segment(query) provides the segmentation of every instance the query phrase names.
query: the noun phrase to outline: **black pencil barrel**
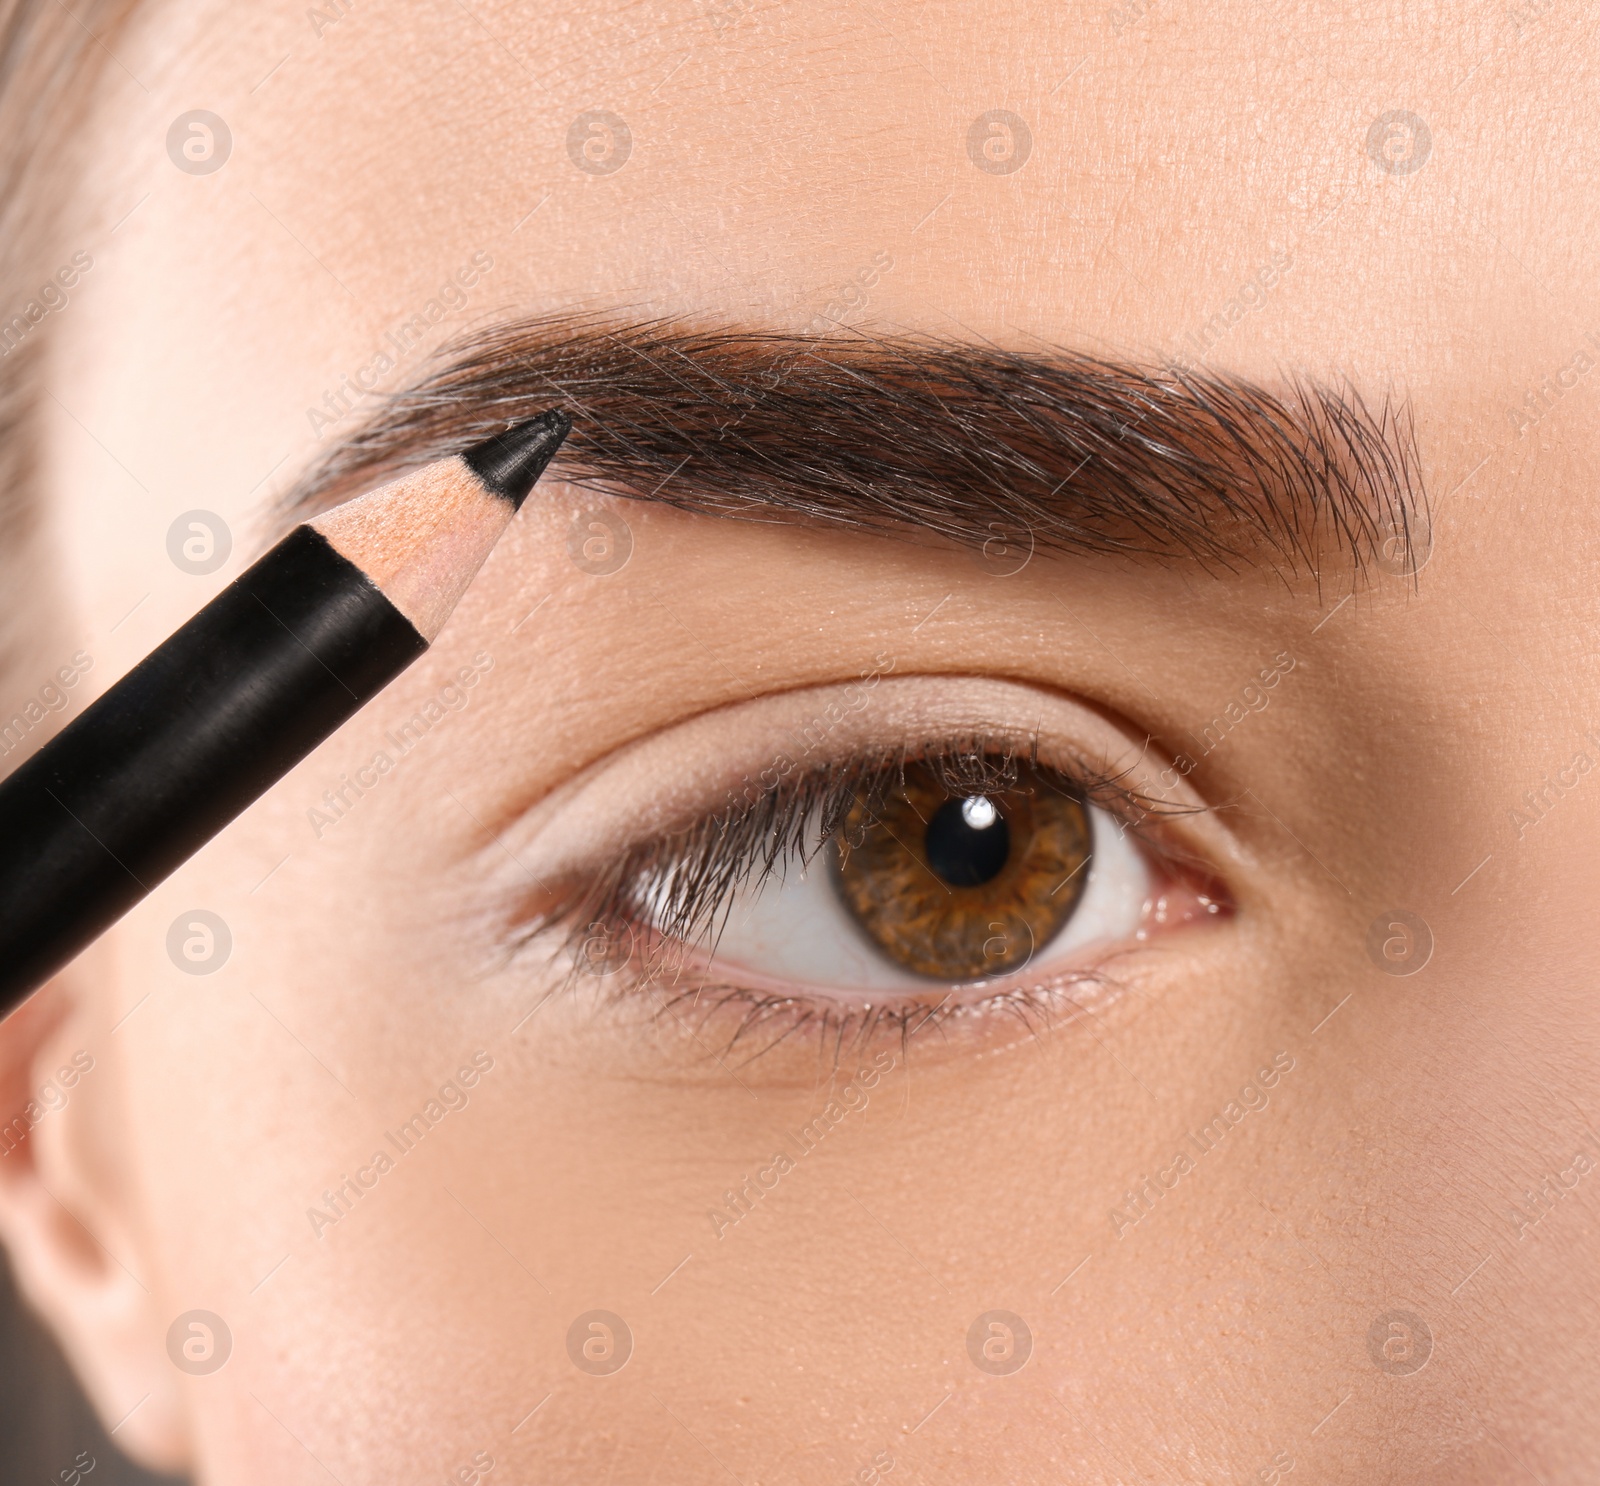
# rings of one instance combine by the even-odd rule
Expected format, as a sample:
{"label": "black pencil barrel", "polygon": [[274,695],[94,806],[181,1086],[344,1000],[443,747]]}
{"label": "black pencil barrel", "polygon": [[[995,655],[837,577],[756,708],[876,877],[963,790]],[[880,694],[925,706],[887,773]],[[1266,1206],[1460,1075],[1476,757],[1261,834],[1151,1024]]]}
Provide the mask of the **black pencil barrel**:
{"label": "black pencil barrel", "polygon": [[369,578],[309,526],[292,532],[0,785],[0,1016],[72,958],[336,729],[427,648],[424,639]]}

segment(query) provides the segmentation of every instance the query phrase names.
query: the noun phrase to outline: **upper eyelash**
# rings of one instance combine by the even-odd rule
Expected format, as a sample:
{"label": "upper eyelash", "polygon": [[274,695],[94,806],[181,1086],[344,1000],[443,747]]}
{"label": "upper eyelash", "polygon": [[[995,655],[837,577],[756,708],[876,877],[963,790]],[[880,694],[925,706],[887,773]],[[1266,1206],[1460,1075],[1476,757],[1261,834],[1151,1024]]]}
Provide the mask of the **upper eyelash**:
{"label": "upper eyelash", "polygon": [[[518,938],[523,945],[562,924],[576,970],[604,963],[608,954],[633,955],[641,925],[658,944],[714,947],[739,889],[764,885],[794,862],[803,868],[821,852],[855,802],[895,785],[911,763],[931,766],[950,791],[1005,788],[1023,766],[1040,768],[1038,736],[1029,739],[1025,750],[972,733],[935,742],[881,749],[811,766],[758,789],[749,788],[679,830],[658,833],[633,845],[522,928]],[[1154,799],[1128,784],[1126,772],[1109,774],[1077,761],[1052,767],[1085,802],[1101,807],[1160,857],[1175,861],[1184,854],[1151,836],[1146,823],[1154,818],[1192,813],[1194,808]]]}

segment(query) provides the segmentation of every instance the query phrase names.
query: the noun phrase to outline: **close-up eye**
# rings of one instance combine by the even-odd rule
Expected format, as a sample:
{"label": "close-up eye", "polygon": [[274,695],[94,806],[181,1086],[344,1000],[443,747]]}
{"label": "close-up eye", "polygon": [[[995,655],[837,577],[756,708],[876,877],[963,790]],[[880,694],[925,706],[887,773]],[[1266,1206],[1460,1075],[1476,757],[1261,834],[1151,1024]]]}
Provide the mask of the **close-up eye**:
{"label": "close-up eye", "polygon": [[626,963],[619,985],[680,1007],[740,1005],[752,1013],[734,1032],[801,1021],[824,1030],[1009,1008],[1047,1012],[1101,975],[1106,960],[1146,943],[1155,933],[1225,917],[1223,889],[1162,836],[1160,816],[1125,785],[1041,761],[1036,751],[969,740],[887,754],[878,751],[775,779],[767,788],[622,852],[564,911],[581,930],[580,965],[614,974]]}

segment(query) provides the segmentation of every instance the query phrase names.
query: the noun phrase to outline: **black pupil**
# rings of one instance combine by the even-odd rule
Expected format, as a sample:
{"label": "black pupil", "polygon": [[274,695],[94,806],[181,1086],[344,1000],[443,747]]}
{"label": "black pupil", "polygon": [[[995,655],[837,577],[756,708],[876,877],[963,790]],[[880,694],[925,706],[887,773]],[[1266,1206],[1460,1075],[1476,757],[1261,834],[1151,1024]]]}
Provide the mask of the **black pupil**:
{"label": "black pupil", "polygon": [[953,887],[974,887],[993,880],[1005,867],[1010,851],[1009,829],[1003,816],[986,797],[948,800],[936,811],[928,825],[924,843],[926,860],[936,874]]}

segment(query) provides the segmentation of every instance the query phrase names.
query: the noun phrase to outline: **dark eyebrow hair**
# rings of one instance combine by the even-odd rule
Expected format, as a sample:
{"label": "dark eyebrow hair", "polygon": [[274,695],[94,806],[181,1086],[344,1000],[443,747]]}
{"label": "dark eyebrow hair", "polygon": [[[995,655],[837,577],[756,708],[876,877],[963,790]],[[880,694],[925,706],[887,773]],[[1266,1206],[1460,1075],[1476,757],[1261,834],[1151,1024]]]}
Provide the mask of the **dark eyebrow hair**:
{"label": "dark eyebrow hair", "polygon": [[599,315],[567,315],[513,321],[469,334],[441,348],[416,383],[384,398],[359,428],[312,466],[278,504],[278,515],[293,521],[556,405],[575,420],[555,473],[578,487],[725,516],[824,523],[885,534],[927,532],[967,545],[1026,537],[1041,551],[1119,553],[1230,569],[1264,554],[1292,571],[1317,571],[1330,544],[1361,568],[1396,536],[1406,552],[1427,512],[1409,404],[1386,395],[1374,408],[1354,388],[1289,375],[1277,391],[1219,372],[1133,365],[1051,346],[1026,351],[926,337],[837,334],[821,337]]}

